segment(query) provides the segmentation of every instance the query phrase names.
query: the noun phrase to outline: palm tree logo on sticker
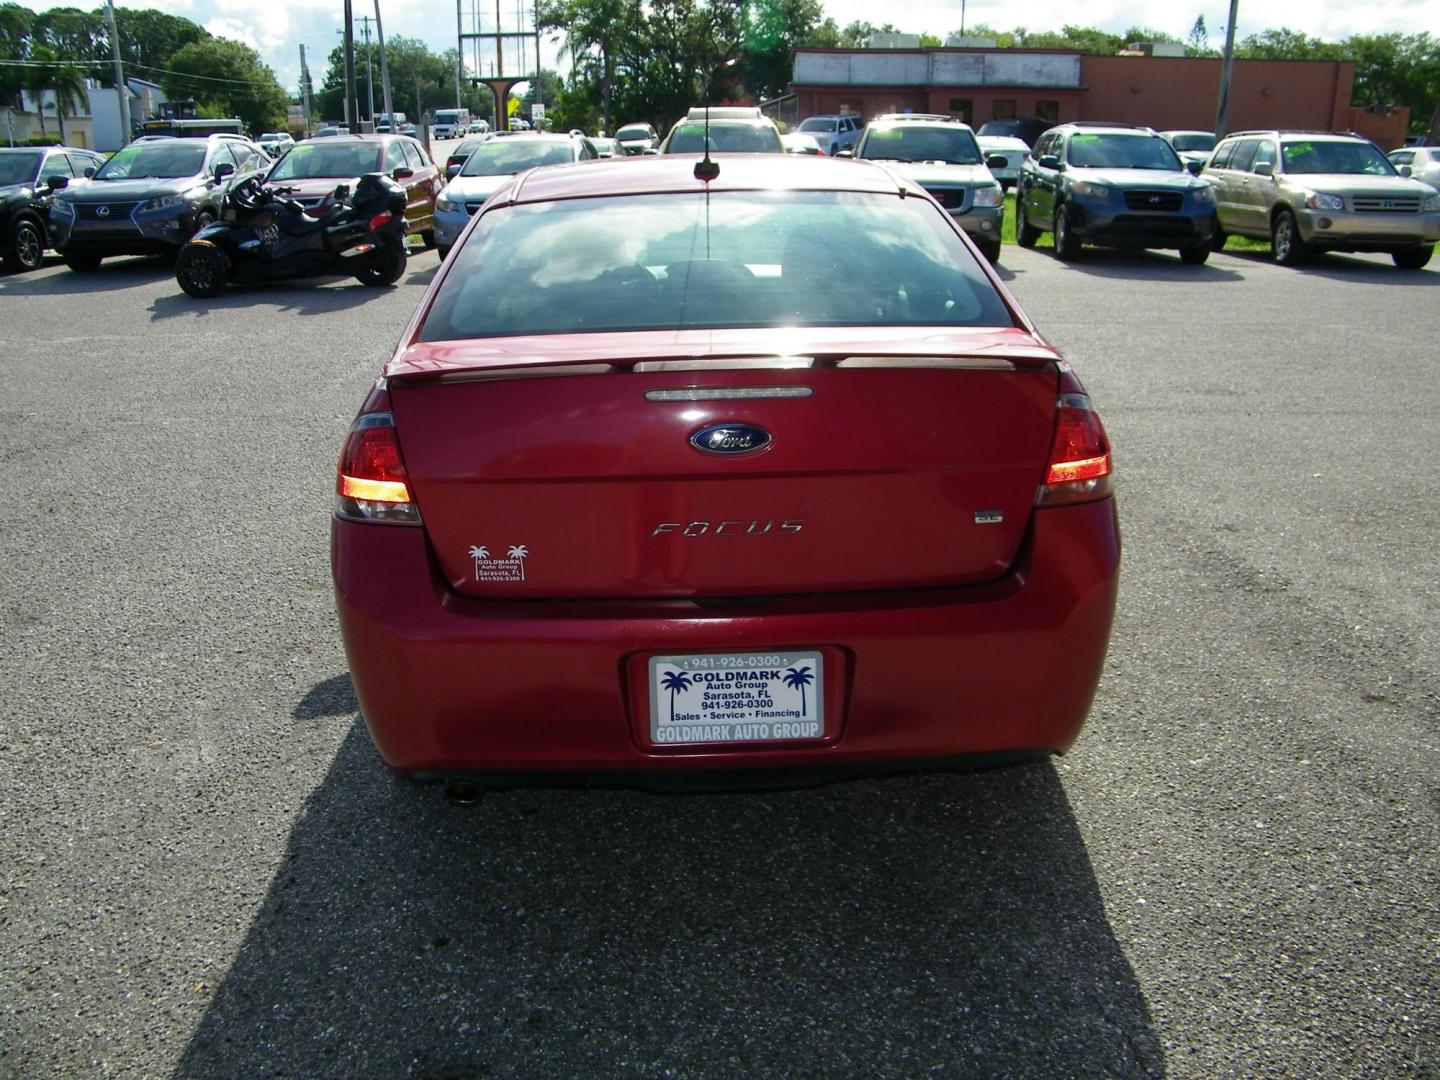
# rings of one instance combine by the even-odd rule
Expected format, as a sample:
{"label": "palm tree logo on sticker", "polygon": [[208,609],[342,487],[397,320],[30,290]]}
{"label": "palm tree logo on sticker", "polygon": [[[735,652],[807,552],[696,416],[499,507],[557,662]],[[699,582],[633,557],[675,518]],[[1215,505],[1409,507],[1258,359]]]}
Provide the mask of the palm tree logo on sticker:
{"label": "palm tree logo on sticker", "polygon": [[473,545],[469,547],[469,555],[475,563],[475,571],[476,581],[480,580],[481,563],[490,559],[488,548],[484,546],[475,546]]}
{"label": "palm tree logo on sticker", "polygon": [[789,668],[783,679],[784,685],[792,689],[799,689],[801,696],[801,717],[805,716],[807,711],[805,687],[813,683],[813,676],[810,666],[798,668]]}
{"label": "palm tree logo on sticker", "polygon": [[524,560],[529,556],[528,547],[523,544],[510,546],[507,553],[507,558],[518,562],[521,582],[525,580]]}
{"label": "palm tree logo on sticker", "polygon": [[687,672],[675,670],[665,674],[661,680],[661,688],[670,694],[670,721],[674,724],[675,702],[676,693],[688,690],[692,684],[692,678]]}

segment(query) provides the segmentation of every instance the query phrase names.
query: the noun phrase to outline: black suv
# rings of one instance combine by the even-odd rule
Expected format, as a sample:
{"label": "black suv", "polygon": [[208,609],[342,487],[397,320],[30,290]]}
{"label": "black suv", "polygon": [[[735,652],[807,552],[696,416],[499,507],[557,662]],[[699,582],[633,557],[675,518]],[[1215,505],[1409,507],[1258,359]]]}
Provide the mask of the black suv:
{"label": "black suv", "polygon": [[104,158],[85,150],[57,146],[53,147],[0,148],[0,254],[8,266],[17,270],[36,269],[42,265],[44,250],[50,243],[47,229],[49,182],[51,177],[62,177],[68,181],[93,174],[103,162]]}
{"label": "black suv", "polygon": [[1017,244],[1032,248],[1043,231],[1053,231],[1057,256],[1068,261],[1079,256],[1084,243],[1115,247],[1179,249],[1182,261],[1199,265],[1207,260],[1216,223],[1216,201],[1213,189],[1184,166],[1171,146],[1152,129],[1113,124],[1071,123],[1046,131],[1024,162],[1017,186],[1016,219]]}
{"label": "black suv", "polygon": [[95,270],[105,256],[172,253],[217,216],[223,195],[235,181],[267,169],[272,161],[252,142],[232,134],[190,138],[144,136],[112,155],[84,187],[56,191],[51,201],[50,223],[58,250],[72,271]]}

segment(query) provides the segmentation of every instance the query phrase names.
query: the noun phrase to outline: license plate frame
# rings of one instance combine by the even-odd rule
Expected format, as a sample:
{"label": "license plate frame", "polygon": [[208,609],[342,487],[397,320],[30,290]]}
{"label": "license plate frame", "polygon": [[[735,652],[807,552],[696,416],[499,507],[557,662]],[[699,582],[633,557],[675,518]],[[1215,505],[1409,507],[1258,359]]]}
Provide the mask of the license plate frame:
{"label": "license plate frame", "polygon": [[826,668],[839,660],[820,647],[658,654],[647,656],[643,667],[648,716],[645,730],[650,744],[657,749],[742,746],[746,747],[825,743],[834,737],[827,722],[828,679],[835,675]]}

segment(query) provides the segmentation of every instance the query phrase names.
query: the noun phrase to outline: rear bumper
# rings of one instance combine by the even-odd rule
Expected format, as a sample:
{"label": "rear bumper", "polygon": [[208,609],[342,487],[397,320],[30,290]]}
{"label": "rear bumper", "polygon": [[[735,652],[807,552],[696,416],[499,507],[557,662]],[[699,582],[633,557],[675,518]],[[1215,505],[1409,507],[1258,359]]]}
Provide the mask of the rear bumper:
{"label": "rear bumper", "polygon": [[[342,635],[362,713],[382,759],[401,773],[668,773],[678,779],[711,771],[873,765],[1021,751],[1065,751],[1084,722],[1103,667],[1118,583],[1119,537],[1113,499],[1097,503],[1038,511],[1022,560],[1005,579],[983,587],[789,598],[699,606],[688,602],[482,602],[460,597],[439,577],[421,529],[333,520],[332,565]],[[843,691],[829,698],[837,734],[820,744],[767,744],[761,748],[649,746],[628,671],[643,654],[747,649],[828,646],[844,657]]]}

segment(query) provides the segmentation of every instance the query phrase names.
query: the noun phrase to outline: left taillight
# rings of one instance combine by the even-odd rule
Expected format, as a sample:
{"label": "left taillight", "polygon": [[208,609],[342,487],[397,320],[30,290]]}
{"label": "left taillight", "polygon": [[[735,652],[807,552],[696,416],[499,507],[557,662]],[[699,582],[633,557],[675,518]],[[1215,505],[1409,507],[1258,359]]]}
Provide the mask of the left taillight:
{"label": "left taillight", "polygon": [[393,415],[389,407],[388,391],[378,385],[351,427],[338,463],[336,514],[349,520],[419,525],[422,520],[409,488]]}
{"label": "left taillight", "polygon": [[373,216],[368,223],[368,230],[373,232],[390,223],[394,218],[393,212],[387,210]]}

